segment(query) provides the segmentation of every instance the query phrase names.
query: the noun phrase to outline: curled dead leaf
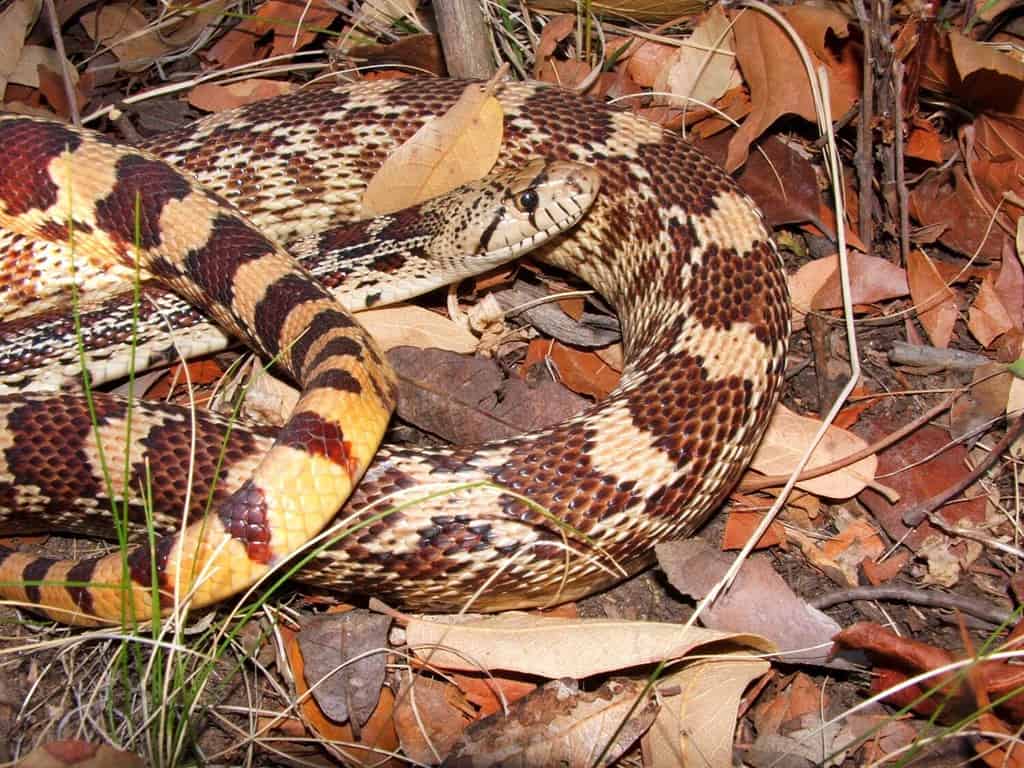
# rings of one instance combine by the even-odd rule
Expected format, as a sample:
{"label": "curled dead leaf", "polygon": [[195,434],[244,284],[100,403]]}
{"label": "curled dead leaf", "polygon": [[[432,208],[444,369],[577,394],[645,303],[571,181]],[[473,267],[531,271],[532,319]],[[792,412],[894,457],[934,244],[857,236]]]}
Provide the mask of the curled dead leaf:
{"label": "curled dead leaf", "polygon": [[[763,474],[784,474],[792,471],[800,457],[817,432],[821,424],[819,419],[801,416],[780,405],[776,409],[767,431],[751,463],[752,468]],[[877,457],[869,456],[846,468],[815,478],[798,482],[797,486],[816,494],[837,499],[854,497],[869,485],[877,486],[874,480],[877,469]],[[853,433],[832,426],[826,432],[807,464],[808,469],[827,464],[867,448],[867,443]]]}

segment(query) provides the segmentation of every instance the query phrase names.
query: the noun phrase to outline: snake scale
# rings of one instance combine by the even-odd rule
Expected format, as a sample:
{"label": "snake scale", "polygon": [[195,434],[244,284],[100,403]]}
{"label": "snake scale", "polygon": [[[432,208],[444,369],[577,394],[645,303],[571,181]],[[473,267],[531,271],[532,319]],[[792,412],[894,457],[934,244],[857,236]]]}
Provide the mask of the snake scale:
{"label": "snake scale", "polygon": [[[561,424],[507,441],[450,450],[387,448],[377,455],[335,520],[341,535],[302,569],[298,578],[424,610],[494,610],[551,604],[591,593],[651,563],[655,542],[690,534],[719,505],[751,457],[780,392],[788,335],[788,297],[779,258],[756,207],[717,166],[673,135],[634,115],[565,91],[533,84],[505,84],[497,93],[506,114],[500,166],[511,167],[539,156],[591,165],[601,174],[601,194],[576,228],[539,251],[540,259],[578,274],[608,300],[621,318],[625,364],[619,385],[605,400]],[[225,425],[212,416],[198,416],[194,451],[190,416],[165,405],[133,410],[135,450],[147,451],[156,501],[182,509],[187,489],[181,481],[191,453],[197,477],[192,494],[200,498],[214,484],[215,531],[169,539],[176,549],[134,553],[129,574],[137,611],[146,612],[154,576],[166,600],[196,543],[231,550],[197,581],[199,592],[223,581],[246,584],[275,561],[286,545],[266,538],[267,505],[252,513],[253,487],[273,489],[282,519],[268,529],[289,531],[288,552],[315,533],[289,517],[333,516],[307,487],[288,487],[281,470],[259,474],[282,457],[305,463],[348,488],[371,461],[373,439],[383,430],[392,380],[359,328],[331,309],[331,324],[316,319],[305,333],[288,315],[256,323],[271,339],[251,333],[253,300],[239,313],[237,297],[250,290],[259,296],[290,271],[257,278],[237,253],[231,266],[200,270],[210,285],[179,277],[187,289],[212,292],[226,301],[207,305],[218,322],[247,336],[268,354],[282,352],[299,383],[313,382],[327,359],[336,371],[326,388],[375,413],[358,425],[343,421],[333,400],[305,402],[326,390],[308,386],[290,423],[274,437],[236,426],[229,431],[215,484]],[[220,195],[240,207],[270,240],[257,251],[276,255],[273,243],[324,225],[332,210],[354,216],[366,181],[392,149],[456,100],[463,82],[399,80],[296,93],[222,114],[155,138],[145,149],[194,175],[202,186],[186,190],[205,218],[203,248],[215,248],[224,211],[212,204]],[[53,473],[76,478],[98,471],[88,414],[79,396],[20,395],[0,401],[0,507],[15,507],[19,492],[11,445],[34,441],[33,461],[51,463]],[[49,615],[85,622],[91,616],[120,620],[119,572],[96,579],[96,560],[58,561],[3,550],[0,572],[4,596],[48,607]],[[105,446],[124,434],[125,406],[115,399],[99,398],[97,417]],[[155,242],[188,216],[161,216],[150,234]],[[173,272],[182,255],[156,253],[153,271]],[[83,480],[59,499],[70,504],[98,483]],[[0,179],[0,202],[10,211],[14,183]],[[80,213],[86,230],[98,211]],[[182,247],[195,249],[194,237],[184,235]],[[127,156],[111,149],[113,163]]]}

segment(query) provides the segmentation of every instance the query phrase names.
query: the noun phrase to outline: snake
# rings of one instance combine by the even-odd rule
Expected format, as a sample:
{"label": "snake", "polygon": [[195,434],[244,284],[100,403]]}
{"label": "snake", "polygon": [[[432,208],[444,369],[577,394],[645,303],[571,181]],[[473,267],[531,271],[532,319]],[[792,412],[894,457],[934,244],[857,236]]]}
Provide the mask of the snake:
{"label": "snake", "polygon": [[[316,463],[347,483],[345,503],[319,538],[303,529],[294,539],[316,540],[296,579],[433,613],[466,609],[492,611],[550,605],[592,594],[652,564],[655,543],[692,534],[721,504],[748,463],[767,425],[782,385],[789,330],[788,296],[782,263],[758,208],[723,170],[678,137],[639,116],[575,93],[535,83],[505,83],[497,92],[505,117],[499,168],[511,168],[538,157],[592,166],[600,176],[601,193],[576,227],[536,250],[539,260],[573,273],[600,293],[620,317],[624,363],[619,384],[607,397],[560,424],[484,445],[440,449],[391,446],[377,451],[348,444],[351,426],[344,427],[345,467],[322,455]],[[189,174],[206,216],[222,216],[212,199],[236,205],[271,244],[314,231],[336,214],[356,216],[363,188],[390,151],[453,105],[466,86],[458,81],[402,79],[303,91],[229,111],[153,138],[142,150]],[[11,395],[0,401],[2,501],[13,508],[20,487],[11,445],[26,446],[22,460],[73,478],[96,471],[95,433],[121,446],[113,452],[134,470],[131,482],[150,481],[161,507],[188,509],[188,496],[209,496],[221,521],[237,496],[247,497],[279,450],[294,440],[296,415],[307,411],[308,387],[288,424],[273,435],[167,406],[132,404],[100,396],[91,414],[72,393]],[[3,550],[0,575],[3,596],[35,605],[61,620],[122,620],[124,584],[95,584],[93,560],[57,560]],[[142,548],[131,555],[127,589],[141,610],[157,610],[174,588],[192,540],[178,533],[173,552]],[[216,543],[232,550],[190,587],[193,595],[211,582],[249,583],[280,557],[268,557],[280,544],[251,536],[244,524],[216,531]],[[367,369],[344,370],[361,383],[350,399],[374,401],[377,411],[393,385],[370,341],[344,321],[336,331]],[[93,475],[77,484],[46,500],[69,505],[98,489]],[[211,271],[214,292],[238,295],[241,269]],[[206,303],[211,318],[258,344],[239,317]],[[277,325],[267,353],[284,348],[295,331]],[[293,350],[293,375],[301,384],[316,376]],[[342,429],[336,405],[323,406],[320,424]],[[128,417],[133,420],[134,441],[120,444]],[[9,186],[0,182],[0,201],[10,208]],[[161,217],[159,227],[172,227],[185,217]],[[295,509],[310,503],[296,488]],[[309,329],[295,343],[308,352]],[[194,487],[179,482],[192,467]]]}
{"label": "snake", "polygon": [[[600,182],[593,170],[575,163],[534,161],[519,168],[493,173],[395,213],[336,224],[285,243],[288,251],[351,312],[394,304],[476,275],[514,259],[576,222],[592,201]],[[111,269],[78,260],[60,244],[36,241],[6,229],[0,229],[0,277],[0,343],[0,394],[78,387],[85,369],[93,387],[175,361],[223,351],[233,339],[199,309],[170,290],[116,265]],[[137,281],[139,292],[124,287]]]}

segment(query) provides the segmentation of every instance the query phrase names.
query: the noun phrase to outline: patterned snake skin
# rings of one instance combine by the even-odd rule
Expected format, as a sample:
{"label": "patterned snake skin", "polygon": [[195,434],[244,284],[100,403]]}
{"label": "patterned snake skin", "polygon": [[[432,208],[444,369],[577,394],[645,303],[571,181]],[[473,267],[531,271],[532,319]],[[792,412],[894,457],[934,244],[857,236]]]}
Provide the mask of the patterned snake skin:
{"label": "patterned snake skin", "polygon": [[[514,165],[539,156],[593,165],[601,173],[601,195],[577,228],[538,252],[543,260],[578,274],[609,300],[621,318],[626,363],[619,386],[607,399],[565,423],[508,441],[446,451],[388,449],[379,454],[335,521],[339,535],[303,569],[299,578],[425,610],[492,610],[551,604],[591,593],[650,563],[655,542],[689,534],[717,507],[738,477],[760,439],[781,386],[788,333],[787,295],[781,264],[757,210],[724,173],[695,150],[642,119],[570,93],[536,85],[505,85],[497,93],[505,109],[505,137],[499,164]],[[364,184],[394,147],[455,101],[464,83],[404,80],[306,92],[245,107],[159,137],[147,149],[197,177],[206,191],[231,199],[266,235],[282,241],[323,227],[335,212],[354,216]],[[0,501],[16,507],[24,462],[45,463],[66,480],[34,491],[53,510],[78,502],[98,505],[97,448],[87,412],[77,396],[20,396],[0,401],[6,432],[0,440]],[[157,406],[133,410],[132,488],[139,487],[147,453],[157,505],[169,510],[203,506],[216,474],[224,426],[212,417],[200,417],[192,452],[190,415],[179,410]],[[121,597],[117,589],[80,586],[95,580],[91,561],[57,561],[8,552],[0,555],[0,581],[54,584],[0,589],[8,597],[48,606],[100,616],[97,604]],[[249,499],[260,468],[296,440],[296,414],[268,452],[268,438],[238,427],[231,428],[213,501],[219,511],[240,496]],[[215,541],[237,549],[207,580],[235,579],[236,562],[245,574],[268,565],[279,544],[250,534],[250,522],[268,513],[251,516],[210,516],[226,522]],[[371,448],[350,448],[335,406],[301,406],[298,413],[325,411],[316,428],[343,429],[345,453],[343,462],[330,449],[315,458],[354,479],[369,461]],[[131,573],[133,592],[148,596],[152,573],[165,593],[172,591],[176,572],[169,552],[158,550],[155,559],[136,554]],[[308,382],[325,355],[308,351],[324,331],[316,324],[291,353],[297,380]],[[124,435],[124,403],[101,397],[96,408],[105,447]],[[209,288],[228,299],[239,294],[243,264],[208,274]],[[373,364],[372,344],[341,321],[346,358]],[[391,387],[385,373],[373,370],[350,395],[384,402]],[[288,348],[283,339],[299,331],[283,317],[263,346],[270,352]],[[280,514],[307,515],[306,489],[295,489],[295,502]],[[194,455],[197,483],[189,490],[181,482],[190,453]],[[126,446],[107,451],[111,467],[123,467]],[[213,310],[217,321],[244,325],[226,310]],[[11,200],[0,182],[0,201]]]}

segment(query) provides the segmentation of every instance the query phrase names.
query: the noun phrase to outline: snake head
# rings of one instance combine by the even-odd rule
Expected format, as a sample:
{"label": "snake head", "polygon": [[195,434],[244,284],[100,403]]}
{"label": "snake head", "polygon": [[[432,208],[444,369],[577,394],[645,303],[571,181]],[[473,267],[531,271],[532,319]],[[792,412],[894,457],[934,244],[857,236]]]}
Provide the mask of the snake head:
{"label": "snake head", "polygon": [[600,186],[600,175],[597,169],[573,162],[536,159],[517,169],[500,171],[465,185],[427,204],[447,211],[445,222],[429,249],[435,254],[456,253],[474,264],[474,272],[499,265],[535,248],[576,224],[595,200]]}

